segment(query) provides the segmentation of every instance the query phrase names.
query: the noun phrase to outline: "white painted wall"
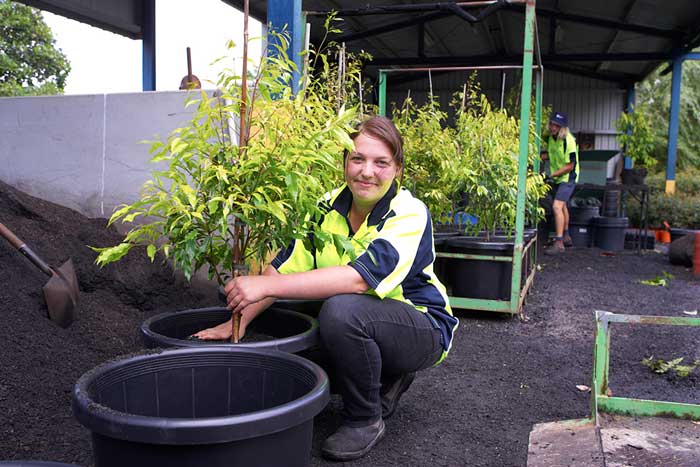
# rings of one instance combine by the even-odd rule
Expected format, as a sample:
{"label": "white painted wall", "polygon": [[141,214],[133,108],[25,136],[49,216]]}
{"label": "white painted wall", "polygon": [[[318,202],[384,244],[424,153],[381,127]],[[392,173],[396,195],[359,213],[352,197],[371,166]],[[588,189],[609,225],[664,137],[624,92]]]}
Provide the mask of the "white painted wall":
{"label": "white painted wall", "polygon": [[117,205],[136,201],[142,184],[149,178],[150,172],[165,166],[149,163],[149,145],[139,143],[145,140],[164,139],[172,130],[190,121],[192,108],[184,109],[187,91],[147,92],[128,94],[99,94],[95,95],[0,98],[0,180],[34,196],[74,209],[89,217],[108,217]]}

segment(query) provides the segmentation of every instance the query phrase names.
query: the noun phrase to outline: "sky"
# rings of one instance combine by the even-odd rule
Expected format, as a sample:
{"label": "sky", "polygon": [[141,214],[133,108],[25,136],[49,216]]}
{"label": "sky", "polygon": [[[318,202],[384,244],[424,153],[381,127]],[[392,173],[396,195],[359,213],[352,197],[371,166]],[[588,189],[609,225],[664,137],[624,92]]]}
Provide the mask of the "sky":
{"label": "sky", "polygon": [[[204,88],[214,88],[207,80],[215,82],[219,72],[224,66],[224,61],[212,66],[214,60],[226,54],[226,42],[230,39],[237,43],[234,55],[242,56],[243,25],[243,13],[218,0],[198,0],[194,8],[192,0],[156,0],[156,90],[178,90],[181,79],[187,74],[186,47],[191,47],[193,74],[199,78]],[[142,42],[43,11],[44,19],[53,32],[57,47],[68,57],[71,67],[64,94],[90,94],[136,92],[142,91]],[[261,37],[262,25],[250,17],[249,22],[249,38]],[[249,57],[259,59],[262,48],[261,41],[252,41],[249,46]],[[240,71],[241,59],[235,61],[234,66]]]}

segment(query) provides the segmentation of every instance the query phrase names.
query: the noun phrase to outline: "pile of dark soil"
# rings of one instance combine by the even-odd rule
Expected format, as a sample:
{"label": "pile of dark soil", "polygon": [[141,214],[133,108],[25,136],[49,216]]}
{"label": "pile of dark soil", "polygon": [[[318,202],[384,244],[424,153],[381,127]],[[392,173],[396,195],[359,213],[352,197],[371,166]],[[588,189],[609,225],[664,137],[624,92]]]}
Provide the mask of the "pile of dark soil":
{"label": "pile of dark soil", "polygon": [[3,338],[0,356],[0,460],[35,459],[69,462],[87,466],[92,462],[89,433],[71,416],[70,403],[73,386],[81,375],[95,366],[115,356],[143,349],[139,332],[140,323],[153,314],[181,309],[218,305],[215,298],[206,295],[178,279],[166,263],[151,263],[144,252],[135,252],[120,262],[101,269],[93,263],[97,254],[86,246],[108,246],[117,244],[123,237],[113,229],[106,229],[106,219],[89,219],[72,210],[28,196],[0,182],[0,220],[48,263],[58,266],[71,257],[74,263],[81,292],[75,322],[67,329],[62,329],[48,319],[42,289],[48,278],[5,240],[0,238],[0,306]]}
{"label": "pile of dark soil", "polygon": [[[689,268],[669,265],[667,257],[659,253],[604,255],[597,249],[572,249],[560,257],[544,259],[525,307],[528,321],[482,313],[458,312],[461,321],[450,356],[438,367],[421,372],[387,424],[387,436],[365,457],[344,466],[526,466],[529,433],[535,423],[586,417],[589,413],[590,394],[577,390],[576,385],[591,385],[595,309],[621,313],[681,316],[700,307],[700,281],[693,279]],[[121,237],[105,227],[105,220],[89,220],[72,211],[29,197],[0,184],[0,219],[55,265],[73,257],[83,293],[78,318],[71,328],[64,331],[46,318],[40,289],[47,279],[7,244],[0,244],[0,304],[5,324],[3,349],[0,353],[0,459],[37,459],[76,463],[86,467],[92,464],[88,432],[71,417],[70,396],[75,381],[86,371],[107,359],[142,348],[137,328],[146,317],[161,311],[217,305],[216,294],[198,293],[175,278],[166,264],[151,264],[144,255],[130,255],[126,260],[101,270],[93,265],[95,254],[84,245],[112,245]],[[698,328],[622,326],[612,328],[611,387],[615,395],[700,403],[700,377],[679,378],[653,374],[640,361],[650,355],[668,360],[682,356],[689,362],[698,357]],[[320,442],[338,427],[340,403],[336,395],[329,406],[316,418],[312,466],[336,465],[320,458]],[[666,287],[645,286],[638,281],[658,277],[665,271],[675,276]]]}

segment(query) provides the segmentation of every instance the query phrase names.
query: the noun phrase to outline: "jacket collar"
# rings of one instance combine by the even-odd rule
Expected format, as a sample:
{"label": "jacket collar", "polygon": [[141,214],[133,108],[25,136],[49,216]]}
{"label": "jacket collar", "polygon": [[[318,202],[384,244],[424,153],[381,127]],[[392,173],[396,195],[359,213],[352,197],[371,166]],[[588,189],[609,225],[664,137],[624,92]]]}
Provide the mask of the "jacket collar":
{"label": "jacket collar", "polygon": [[[378,225],[385,216],[389,213],[391,202],[398,192],[398,183],[393,182],[386,194],[380,199],[369,214],[367,222],[368,226]],[[347,219],[348,217],[352,202],[352,193],[346,183],[332,202],[331,207],[342,215]]]}

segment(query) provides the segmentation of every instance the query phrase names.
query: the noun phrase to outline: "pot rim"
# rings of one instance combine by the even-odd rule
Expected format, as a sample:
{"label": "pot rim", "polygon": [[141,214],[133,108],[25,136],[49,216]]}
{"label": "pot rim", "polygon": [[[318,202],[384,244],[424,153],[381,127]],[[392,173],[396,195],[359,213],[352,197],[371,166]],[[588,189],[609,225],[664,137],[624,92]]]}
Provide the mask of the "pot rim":
{"label": "pot rim", "polygon": [[[142,443],[173,445],[191,445],[221,443],[254,438],[286,430],[312,419],[326,406],[330,398],[328,377],[320,366],[302,357],[279,350],[206,346],[197,348],[182,348],[143,352],[121,357],[104,363],[83,374],[73,388],[72,407],[75,418],[84,426],[92,431],[108,437]],[[268,368],[272,364],[289,364],[313,376],[315,380],[312,388],[300,397],[277,406],[237,415],[194,418],[164,417],[137,415],[112,409],[94,401],[90,393],[91,386],[110,373],[137,369],[141,366],[147,366],[146,371],[160,362],[164,364],[182,362],[182,366],[186,366],[194,361],[206,359],[209,364],[222,366],[233,358],[257,358],[267,365],[260,368]]]}

